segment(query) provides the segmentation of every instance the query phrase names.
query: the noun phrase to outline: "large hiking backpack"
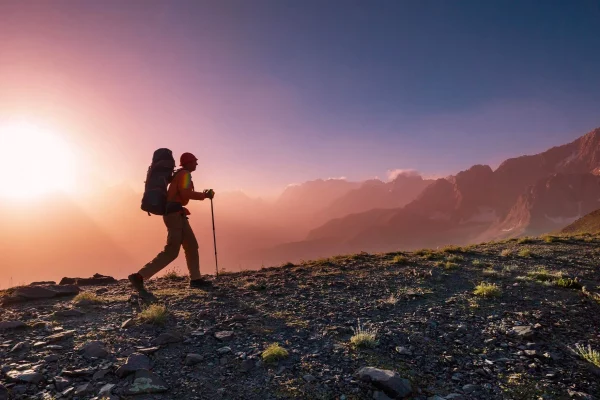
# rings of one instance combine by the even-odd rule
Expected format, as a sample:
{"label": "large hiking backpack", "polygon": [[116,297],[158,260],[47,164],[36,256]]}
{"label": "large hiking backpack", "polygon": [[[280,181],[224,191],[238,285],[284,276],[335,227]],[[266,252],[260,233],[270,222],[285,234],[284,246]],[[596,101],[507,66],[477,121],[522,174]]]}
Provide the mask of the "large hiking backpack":
{"label": "large hiking backpack", "polygon": [[175,166],[175,161],[172,154],[172,151],[166,148],[160,148],[154,152],[151,164],[148,169],[145,184],[145,189],[141,204],[141,209],[149,214],[165,215],[167,200],[167,188],[172,179]]}

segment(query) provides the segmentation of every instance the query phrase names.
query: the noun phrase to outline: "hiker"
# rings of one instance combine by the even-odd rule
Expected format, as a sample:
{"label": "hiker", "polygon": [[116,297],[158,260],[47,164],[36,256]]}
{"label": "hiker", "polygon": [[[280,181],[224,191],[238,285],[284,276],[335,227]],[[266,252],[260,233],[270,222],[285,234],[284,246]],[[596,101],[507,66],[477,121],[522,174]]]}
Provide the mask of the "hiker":
{"label": "hiker", "polygon": [[180,158],[181,168],[175,172],[168,187],[166,209],[162,218],[168,230],[167,243],[163,251],[136,273],[132,274],[128,277],[134,288],[143,295],[151,295],[144,287],[144,281],[149,279],[177,258],[181,247],[183,247],[190,276],[190,288],[206,288],[212,286],[211,282],[201,277],[199,263],[198,243],[188,220],[190,213],[186,206],[190,200],[202,200],[215,197],[213,189],[196,192],[191,178],[191,172],[195,171],[198,164],[196,157],[190,153],[183,153]]}

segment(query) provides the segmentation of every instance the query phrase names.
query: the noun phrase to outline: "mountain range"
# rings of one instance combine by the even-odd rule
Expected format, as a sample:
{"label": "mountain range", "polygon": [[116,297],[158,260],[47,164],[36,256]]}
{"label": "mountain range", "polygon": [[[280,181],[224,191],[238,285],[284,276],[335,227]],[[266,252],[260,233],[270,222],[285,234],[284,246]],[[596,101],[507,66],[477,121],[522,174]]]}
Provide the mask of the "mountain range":
{"label": "mountain range", "polygon": [[283,261],[284,256],[293,261],[303,258],[359,251],[378,252],[453,244],[457,245],[525,235],[535,235],[559,229],[600,207],[600,129],[595,129],[570,143],[552,148],[539,154],[523,156],[506,160],[495,170],[486,165],[476,165],[455,175],[428,183],[416,197],[403,207],[391,208],[382,207],[335,218],[310,231],[305,240],[278,246],[260,256],[273,262]]}
{"label": "mountain range", "polygon": [[[233,271],[353,252],[378,252],[404,250],[453,244],[460,245],[498,239],[557,231],[579,218],[600,207],[600,127],[565,145],[554,147],[542,153],[507,159],[494,170],[488,165],[477,165],[443,179],[426,179],[414,173],[401,173],[388,182],[375,179],[352,183],[344,179],[319,179],[287,187],[276,201],[253,198],[241,192],[217,193],[214,203],[218,257],[220,268]],[[97,272],[122,277],[139,268],[154,257],[164,246],[166,234],[161,217],[149,216],[140,210],[142,181],[137,189],[121,186],[75,199],[62,195],[20,203],[0,201],[0,215],[6,228],[0,232],[0,264],[15,283],[44,279],[61,279],[60,275],[83,276]],[[190,221],[197,235],[200,247],[202,273],[213,273],[215,264],[210,203],[192,203]],[[172,266],[185,273],[185,261],[182,253]]]}

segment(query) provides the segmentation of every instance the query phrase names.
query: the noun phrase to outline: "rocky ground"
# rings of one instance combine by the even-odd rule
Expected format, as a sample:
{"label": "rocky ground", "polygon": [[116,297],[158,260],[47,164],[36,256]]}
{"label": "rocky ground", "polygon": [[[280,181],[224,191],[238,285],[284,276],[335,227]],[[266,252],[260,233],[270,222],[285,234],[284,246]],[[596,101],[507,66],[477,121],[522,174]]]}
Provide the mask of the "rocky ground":
{"label": "rocky ground", "polygon": [[[66,286],[62,293],[47,285],[5,292],[0,325],[0,399],[102,399],[386,399],[391,397],[415,399],[600,399],[600,369],[573,351],[579,344],[600,351],[599,237],[563,238],[552,237],[405,253],[354,255],[219,276],[216,288],[206,291],[187,288],[187,278],[170,277],[153,280],[149,285],[167,311],[166,319],[144,322],[141,308],[126,281],[100,286]],[[288,352],[277,361],[264,358],[263,352],[275,342]],[[482,297],[473,293],[480,282],[496,284],[496,296]],[[366,341],[353,343],[352,337],[359,326],[367,332]],[[35,300],[39,290],[56,297]],[[74,298],[79,289],[87,295]]]}

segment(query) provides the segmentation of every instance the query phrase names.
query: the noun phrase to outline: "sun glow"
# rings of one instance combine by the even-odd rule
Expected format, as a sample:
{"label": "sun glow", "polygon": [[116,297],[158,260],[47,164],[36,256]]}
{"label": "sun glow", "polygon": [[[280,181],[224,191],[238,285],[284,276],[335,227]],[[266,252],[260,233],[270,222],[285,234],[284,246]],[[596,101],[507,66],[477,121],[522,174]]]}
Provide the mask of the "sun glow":
{"label": "sun glow", "polygon": [[53,192],[68,192],[72,190],[76,179],[75,157],[70,145],[60,137],[49,131],[29,122],[21,121],[17,122],[0,123],[0,196],[18,199],[28,199],[37,195],[47,194]]}

